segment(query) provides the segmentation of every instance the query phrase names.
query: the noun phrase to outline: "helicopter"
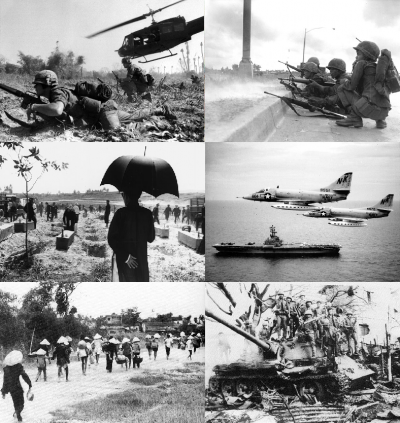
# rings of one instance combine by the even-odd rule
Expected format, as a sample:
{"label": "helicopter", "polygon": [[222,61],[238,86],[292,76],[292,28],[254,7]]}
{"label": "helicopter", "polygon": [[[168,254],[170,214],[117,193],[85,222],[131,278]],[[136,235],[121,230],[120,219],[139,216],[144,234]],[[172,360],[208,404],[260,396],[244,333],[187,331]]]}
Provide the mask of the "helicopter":
{"label": "helicopter", "polygon": [[[171,52],[171,48],[175,47],[182,43],[189,41],[194,34],[204,31],[204,16],[188,22],[181,16],[171,18],[158,22],[154,21],[154,15],[162,10],[187,0],[181,0],[156,10],[150,9],[150,12],[142,15],[87,36],[86,38],[92,38],[104,33],[134,22],[139,21],[151,16],[153,23],[149,26],[134,32],[126,36],[121,47],[117,51],[120,57],[129,57],[134,59],[143,57],[145,61],[139,61],[139,63],[147,63],[178,55]],[[147,60],[146,56],[166,51],[167,49],[170,54],[153,60]]]}

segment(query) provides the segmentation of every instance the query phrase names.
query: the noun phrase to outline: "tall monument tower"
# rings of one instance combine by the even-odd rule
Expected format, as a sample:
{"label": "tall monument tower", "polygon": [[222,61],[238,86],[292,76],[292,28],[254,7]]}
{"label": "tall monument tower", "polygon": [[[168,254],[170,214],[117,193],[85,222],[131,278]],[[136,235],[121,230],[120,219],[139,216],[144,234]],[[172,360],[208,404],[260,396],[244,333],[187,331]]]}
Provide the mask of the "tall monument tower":
{"label": "tall monument tower", "polygon": [[253,64],[251,60],[250,54],[251,50],[251,0],[244,0],[243,15],[243,54],[242,59],[239,65],[239,72],[242,76],[253,78]]}

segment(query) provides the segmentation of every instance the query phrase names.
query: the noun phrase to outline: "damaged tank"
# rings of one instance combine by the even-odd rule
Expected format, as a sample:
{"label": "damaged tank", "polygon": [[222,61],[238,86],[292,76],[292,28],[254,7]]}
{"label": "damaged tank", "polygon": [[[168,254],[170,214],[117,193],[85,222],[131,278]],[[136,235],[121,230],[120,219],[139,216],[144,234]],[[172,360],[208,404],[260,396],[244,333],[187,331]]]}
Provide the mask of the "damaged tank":
{"label": "damaged tank", "polygon": [[210,317],[242,336],[259,347],[263,360],[259,362],[250,362],[241,361],[229,364],[217,365],[213,368],[214,374],[209,381],[209,388],[210,392],[232,395],[254,394],[258,391],[265,391],[272,389],[286,395],[314,395],[318,401],[331,400],[341,400],[348,390],[359,389],[369,385],[371,376],[374,372],[347,356],[327,357],[317,344],[315,356],[312,357],[311,345],[301,335],[297,336],[291,341],[262,341],[249,333],[214,314],[214,313],[206,309],[206,316]]}

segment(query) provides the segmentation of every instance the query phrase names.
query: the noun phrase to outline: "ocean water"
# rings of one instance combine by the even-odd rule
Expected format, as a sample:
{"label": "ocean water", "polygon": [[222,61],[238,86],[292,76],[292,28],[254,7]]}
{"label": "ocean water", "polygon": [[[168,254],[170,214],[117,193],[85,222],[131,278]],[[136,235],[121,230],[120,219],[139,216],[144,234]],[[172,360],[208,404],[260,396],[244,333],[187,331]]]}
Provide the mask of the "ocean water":
{"label": "ocean water", "polygon": [[[393,202],[393,211],[388,217],[369,220],[366,227],[344,227],[329,225],[327,219],[306,217],[301,215],[301,211],[279,210],[271,207],[271,203],[261,203],[244,200],[234,201],[207,201],[206,237],[206,281],[215,281],[228,282],[232,281],[277,282],[308,282],[312,281],[329,282],[400,281],[400,202]],[[261,243],[269,236],[271,224],[275,226],[278,236],[285,242],[328,243],[336,243],[342,246],[339,256],[327,257],[266,257],[224,256],[217,253],[211,245],[222,242],[246,243],[251,242]],[[332,207],[367,207],[372,201],[347,201],[332,204]]]}

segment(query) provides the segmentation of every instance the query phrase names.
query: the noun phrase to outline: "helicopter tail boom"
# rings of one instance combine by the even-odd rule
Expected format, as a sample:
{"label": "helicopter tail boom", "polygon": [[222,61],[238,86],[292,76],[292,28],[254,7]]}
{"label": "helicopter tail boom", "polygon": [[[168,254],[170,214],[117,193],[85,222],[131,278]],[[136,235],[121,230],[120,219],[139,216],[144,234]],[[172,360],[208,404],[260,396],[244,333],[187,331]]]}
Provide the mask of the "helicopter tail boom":
{"label": "helicopter tail boom", "polygon": [[201,17],[188,22],[187,23],[187,29],[190,36],[201,32],[204,31],[204,17]]}

